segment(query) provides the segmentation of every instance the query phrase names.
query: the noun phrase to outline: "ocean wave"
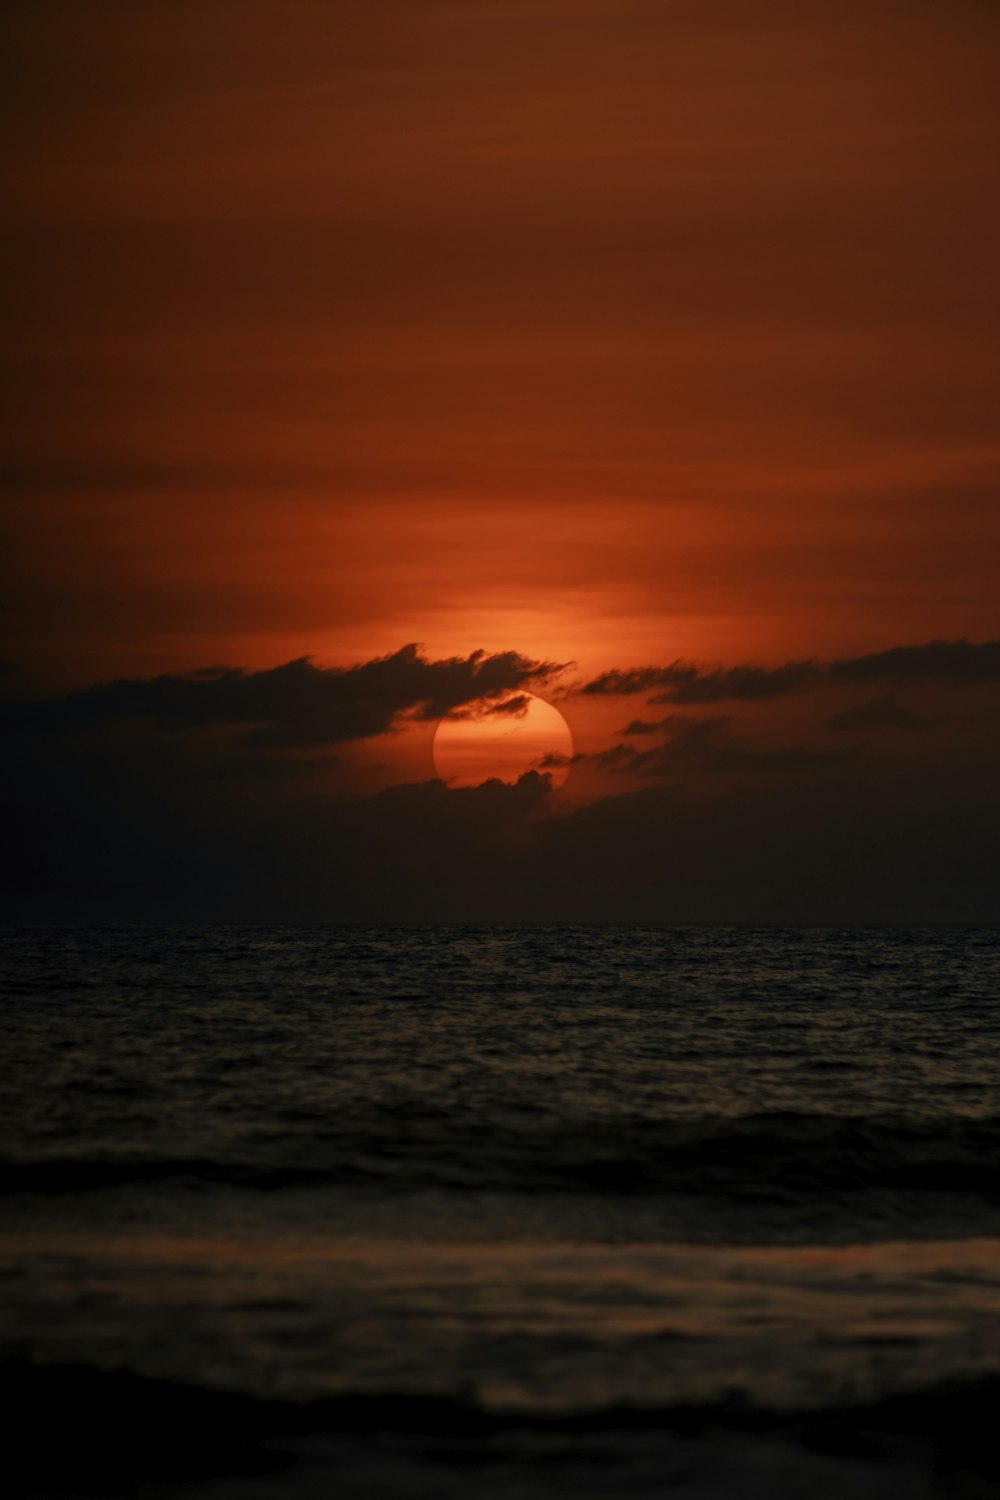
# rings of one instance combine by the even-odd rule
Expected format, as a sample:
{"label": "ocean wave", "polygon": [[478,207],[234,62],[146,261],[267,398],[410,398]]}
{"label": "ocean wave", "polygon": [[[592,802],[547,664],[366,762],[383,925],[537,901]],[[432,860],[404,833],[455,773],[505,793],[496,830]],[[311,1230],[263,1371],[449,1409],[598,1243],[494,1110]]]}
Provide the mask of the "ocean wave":
{"label": "ocean wave", "polygon": [[663,1121],[590,1121],[530,1130],[452,1122],[444,1115],[400,1117],[376,1129],[329,1130],[311,1137],[276,1133],[227,1155],[193,1157],[119,1152],[8,1159],[0,1163],[0,1190],[9,1193],[61,1193],[171,1181],[226,1184],[262,1192],[321,1185],[374,1185],[397,1191],[431,1187],[451,1190],[591,1193],[628,1196],[675,1195],[780,1204],[867,1191],[973,1195],[992,1202],[1000,1200],[1000,1118],[907,1120],[772,1113],[733,1118]]}

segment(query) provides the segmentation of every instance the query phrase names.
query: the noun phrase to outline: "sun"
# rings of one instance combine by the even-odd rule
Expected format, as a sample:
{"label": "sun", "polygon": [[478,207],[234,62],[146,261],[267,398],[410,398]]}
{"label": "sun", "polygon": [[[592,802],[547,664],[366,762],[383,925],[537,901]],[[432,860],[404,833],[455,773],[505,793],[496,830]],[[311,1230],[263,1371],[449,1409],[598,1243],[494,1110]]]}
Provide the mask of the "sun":
{"label": "sun", "polygon": [[512,785],[529,770],[550,775],[553,786],[561,786],[568,777],[574,742],[567,722],[555,706],[530,693],[519,692],[503,699],[483,701],[447,715],[439,722],[433,744],[434,765],[440,779],[453,787],[470,787],[493,778]]}

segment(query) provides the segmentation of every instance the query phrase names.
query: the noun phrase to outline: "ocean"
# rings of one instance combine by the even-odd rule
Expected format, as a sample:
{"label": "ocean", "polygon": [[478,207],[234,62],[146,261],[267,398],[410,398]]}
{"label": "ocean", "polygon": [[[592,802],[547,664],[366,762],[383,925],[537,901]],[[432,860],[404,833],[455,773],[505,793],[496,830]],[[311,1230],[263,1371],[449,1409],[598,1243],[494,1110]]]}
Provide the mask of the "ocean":
{"label": "ocean", "polygon": [[610,927],[187,926],[8,929],[0,961],[3,1013],[0,1371],[15,1495],[208,1500],[391,1500],[587,1496],[737,1500],[1000,1496],[1000,929],[761,929]]}

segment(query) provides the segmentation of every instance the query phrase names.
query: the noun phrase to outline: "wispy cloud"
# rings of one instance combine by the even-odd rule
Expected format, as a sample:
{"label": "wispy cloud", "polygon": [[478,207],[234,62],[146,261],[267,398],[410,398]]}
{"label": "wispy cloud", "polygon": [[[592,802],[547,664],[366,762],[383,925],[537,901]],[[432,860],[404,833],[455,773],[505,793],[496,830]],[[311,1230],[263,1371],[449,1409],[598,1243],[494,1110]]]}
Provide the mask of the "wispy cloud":
{"label": "wispy cloud", "polygon": [[[789,661],[775,668],[751,664],[705,667],[679,659],[667,665],[608,670],[575,689],[585,696],[628,696],[647,693],[651,703],[704,704],[728,701],[755,701],[791,695],[825,682],[882,680],[900,683],[936,683],[956,685],[1000,681],[1000,639],[975,644],[963,639],[897,647],[881,652],[823,662],[810,659]],[[634,734],[645,732],[636,720],[625,732]]]}
{"label": "wispy cloud", "polygon": [[826,722],[826,728],[836,731],[867,729],[920,730],[941,723],[940,719],[920,715],[898,703],[890,694],[886,693],[844,710],[830,717]]}
{"label": "wispy cloud", "polygon": [[390,732],[404,715],[430,721],[478,700],[499,700],[496,711],[518,714],[528,701],[517,690],[546,683],[564,669],[561,663],[531,659],[513,651],[429,660],[411,643],[393,654],[347,668],[321,667],[306,657],[256,673],[230,667],[214,667],[145,679],[120,679],[57,698],[13,705],[4,714],[8,727],[71,733],[130,719],[143,719],[164,730],[194,729],[217,725],[245,726],[249,742],[262,747],[309,747],[361,739]]}
{"label": "wispy cloud", "polygon": [[665,741],[642,751],[622,742],[589,758],[600,769],[652,776],[683,772],[735,773],[789,772],[838,764],[856,753],[856,746],[831,750],[802,744],[772,748],[755,745],[735,732],[730,717],[689,718],[672,714],[656,725],[642,725],[642,733],[658,731],[664,734]]}

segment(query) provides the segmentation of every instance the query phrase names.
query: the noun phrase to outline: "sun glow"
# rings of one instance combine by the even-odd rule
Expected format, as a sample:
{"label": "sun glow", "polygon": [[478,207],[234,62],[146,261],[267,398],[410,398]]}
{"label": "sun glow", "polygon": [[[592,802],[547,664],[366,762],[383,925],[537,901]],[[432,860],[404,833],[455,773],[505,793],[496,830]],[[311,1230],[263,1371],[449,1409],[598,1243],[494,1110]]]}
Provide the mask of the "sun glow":
{"label": "sun glow", "polygon": [[434,764],[439,778],[452,787],[474,786],[494,778],[511,785],[530,770],[551,776],[553,786],[561,786],[568,778],[574,743],[569,727],[559,710],[534,694],[520,692],[500,700],[485,702],[447,716],[439,722],[433,745]]}

